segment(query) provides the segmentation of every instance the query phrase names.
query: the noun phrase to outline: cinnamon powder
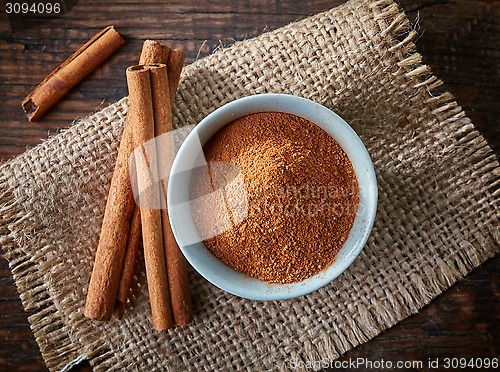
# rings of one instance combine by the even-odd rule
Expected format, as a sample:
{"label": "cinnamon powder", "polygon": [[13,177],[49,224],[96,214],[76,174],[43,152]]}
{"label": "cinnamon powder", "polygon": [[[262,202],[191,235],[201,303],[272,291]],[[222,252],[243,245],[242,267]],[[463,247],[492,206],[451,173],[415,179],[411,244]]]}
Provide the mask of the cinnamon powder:
{"label": "cinnamon powder", "polygon": [[[217,132],[203,148],[208,165],[222,162],[236,165],[243,176],[248,215],[230,229],[203,241],[207,248],[217,257],[235,270],[264,281],[275,283],[289,283],[301,281],[327,268],[332,262],[345,241],[353,224],[359,201],[358,183],[351,163],[346,154],[337,142],[321,128],[306,119],[291,114],[278,112],[263,112],[239,118]],[[193,199],[206,194],[208,190],[194,172],[192,177],[191,192]],[[226,190],[224,195],[226,206],[238,204],[234,199],[236,194]],[[195,219],[197,226],[204,219],[214,219],[208,208]]]}

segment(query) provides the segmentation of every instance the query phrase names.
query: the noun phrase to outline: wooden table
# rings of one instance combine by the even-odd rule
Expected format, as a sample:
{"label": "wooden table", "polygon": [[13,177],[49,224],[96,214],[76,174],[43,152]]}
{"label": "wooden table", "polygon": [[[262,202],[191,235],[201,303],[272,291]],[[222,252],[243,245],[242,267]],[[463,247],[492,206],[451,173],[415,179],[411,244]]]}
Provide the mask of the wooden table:
{"label": "wooden table", "polygon": [[[0,92],[2,100],[0,107],[0,159],[6,160],[41,142],[73,121],[126,95],[125,68],[137,61],[143,40],[149,38],[162,40],[187,52],[187,63],[207,55],[217,47],[254,36],[335,6],[343,1],[238,0],[217,2],[212,6],[201,0],[156,2],[93,2],[65,1],[68,10],[56,18],[21,29],[22,21],[13,31],[2,4],[0,8]],[[453,94],[494,149],[500,155],[500,128],[498,114],[500,107],[500,1],[444,1],[431,0],[417,1],[403,0],[402,4],[412,21],[419,20],[417,28],[421,36],[416,44],[425,61],[445,83],[445,88]],[[429,358],[460,357],[467,358],[500,356],[499,327],[499,281],[500,257],[491,260],[451,288],[418,314],[407,319],[366,344],[347,353],[342,360],[361,357],[373,360],[422,360],[425,364]],[[108,62],[75,88],[41,120],[35,124],[28,124],[19,103],[45,75],[66,58],[93,34],[112,23],[126,39],[124,47]],[[0,371],[23,371],[46,370],[44,363],[30,329],[6,261],[3,257],[0,261]],[[73,370],[89,370],[89,365],[85,364]]]}

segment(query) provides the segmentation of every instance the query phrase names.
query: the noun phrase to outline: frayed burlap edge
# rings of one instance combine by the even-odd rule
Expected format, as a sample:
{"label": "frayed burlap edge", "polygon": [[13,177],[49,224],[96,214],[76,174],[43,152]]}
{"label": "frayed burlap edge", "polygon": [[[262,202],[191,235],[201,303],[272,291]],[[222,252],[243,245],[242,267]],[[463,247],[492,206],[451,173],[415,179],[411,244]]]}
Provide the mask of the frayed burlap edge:
{"label": "frayed burlap edge", "polygon": [[[84,356],[92,360],[92,364],[101,364],[100,367],[112,366],[116,362],[113,354],[103,340],[96,339],[85,349],[69,326],[65,325],[63,319],[51,298],[47,285],[40,274],[37,262],[24,251],[16,242],[12,233],[16,226],[30,216],[15,203],[13,189],[6,174],[1,174],[0,179],[0,244],[4,250],[26,311],[30,313],[29,321],[47,366],[52,370],[59,370]],[[434,108],[433,113],[440,117],[440,126],[449,126],[460,140],[476,149],[474,153],[475,162],[482,170],[483,181],[492,196],[497,199],[500,194],[498,187],[500,183],[498,162],[483,137],[479,134],[449,93],[438,93],[438,87],[443,83],[431,73],[429,67],[421,64],[422,58],[415,50],[414,41],[417,35],[410,27],[408,20],[399,7],[390,0],[374,1],[371,6],[380,27],[380,35],[387,39],[388,49],[398,60],[399,74],[405,74],[410,77],[420,77],[420,82],[414,87],[434,94],[425,101]],[[497,253],[500,245],[500,235],[497,228],[493,226],[489,228],[492,240],[476,246],[464,241],[462,249],[454,252],[445,260],[438,262],[439,270],[427,273],[425,278],[415,275],[418,291],[404,298],[406,305],[400,313],[391,314],[381,307],[379,319],[374,319],[368,312],[365,319],[345,319],[354,334],[351,338],[339,330],[335,331],[340,343],[335,346],[327,342],[322,345],[314,345],[312,350],[305,350],[303,359],[313,361],[320,355],[332,359],[360,343],[365,342],[406,317],[417,312],[436,296],[470,271]],[[86,341],[93,338],[93,334],[86,334],[85,329],[80,329],[80,335],[86,335]]]}
{"label": "frayed burlap edge", "polygon": [[[30,314],[28,320],[45,362],[50,369],[61,369],[68,361],[79,357],[82,347],[77,340],[71,338],[69,329],[64,325],[56,307],[49,294],[46,282],[41,278],[37,263],[21,247],[17,245],[12,234],[12,229],[24,219],[28,217],[25,211],[20,211],[14,201],[12,190],[3,175],[0,179],[0,189],[5,190],[0,197],[0,245],[4,252],[4,256],[8,261],[13,276],[25,311]],[[57,348],[52,346],[57,342]]]}
{"label": "frayed burlap edge", "polygon": [[[104,347],[103,341],[95,338],[90,347],[85,348],[69,326],[64,323],[60,311],[52,300],[47,282],[43,278],[38,262],[20,246],[16,242],[13,231],[25,221],[31,217],[32,212],[24,210],[16,203],[14,195],[14,188],[9,182],[8,174],[1,172],[0,179],[0,247],[4,252],[4,257],[8,260],[11,271],[25,311],[29,313],[28,320],[47,367],[51,370],[64,371],[76,364],[86,359],[95,357]],[[128,108],[128,97],[123,99],[103,109],[100,113],[110,118],[119,106],[124,117]],[[55,137],[45,141],[41,146],[50,146]],[[22,156],[29,156],[30,151],[35,151],[36,148],[25,152]],[[85,334],[85,324],[81,323],[82,329]],[[8,166],[11,161],[0,166]],[[67,130],[73,131],[75,126]],[[74,136],[80,134],[75,132]]]}
{"label": "frayed burlap edge", "polygon": [[[81,356],[82,348],[78,340],[70,338],[70,329],[63,323],[56,307],[49,294],[46,282],[42,278],[36,262],[21,247],[17,245],[12,235],[12,230],[15,225],[27,217],[26,212],[18,210],[13,201],[12,192],[6,179],[1,179],[0,188],[7,191],[0,196],[0,245],[4,252],[4,256],[8,261],[14,279],[25,311],[30,314],[28,320],[45,362],[49,369],[54,369],[58,370],[64,367],[68,360],[74,360]],[[56,342],[58,347],[53,347]]]}

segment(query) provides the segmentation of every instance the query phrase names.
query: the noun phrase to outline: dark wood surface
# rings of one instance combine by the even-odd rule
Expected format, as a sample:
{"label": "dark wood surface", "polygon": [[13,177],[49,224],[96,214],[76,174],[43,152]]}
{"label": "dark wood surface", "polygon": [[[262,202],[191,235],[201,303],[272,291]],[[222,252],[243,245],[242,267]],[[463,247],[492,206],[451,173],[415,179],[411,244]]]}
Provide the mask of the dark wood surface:
{"label": "dark wood surface", "polygon": [[[111,1],[105,2],[92,1],[66,2],[68,11],[58,17],[41,22],[7,18],[4,6],[0,5],[0,159],[6,160],[37,144],[79,118],[127,94],[124,69],[137,60],[143,40],[149,38],[160,40],[187,51],[187,63],[208,54],[220,45],[229,45],[235,40],[242,40],[338,5],[343,1],[240,0],[215,2],[212,6],[201,0],[160,2]],[[433,0],[415,1],[403,0],[402,4],[412,21],[418,20],[419,38],[417,46],[425,61],[445,83],[445,88],[453,94],[499,156],[500,150],[500,128],[498,114],[500,107],[500,1],[443,1]],[[491,260],[451,288],[416,315],[405,320],[366,344],[347,353],[341,360],[364,358],[371,360],[421,360],[425,363],[431,358],[446,358],[499,357],[499,273],[500,261],[498,257]],[[27,123],[19,103],[47,74],[96,32],[112,23],[126,39],[126,44],[106,63],[75,88],[41,120],[34,124]],[[0,258],[0,371],[38,371],[46,368],[30,329],[6,261]],[[73,370],[89,370],[89,365],[85,364]]]}

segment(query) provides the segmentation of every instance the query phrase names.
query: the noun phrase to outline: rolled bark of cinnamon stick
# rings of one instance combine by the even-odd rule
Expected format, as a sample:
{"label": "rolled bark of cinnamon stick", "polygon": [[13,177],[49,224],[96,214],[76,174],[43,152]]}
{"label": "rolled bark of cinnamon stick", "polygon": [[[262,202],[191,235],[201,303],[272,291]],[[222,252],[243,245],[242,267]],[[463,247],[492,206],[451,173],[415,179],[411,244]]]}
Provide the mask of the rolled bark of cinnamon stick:
{"label": "rolled bark of cinnamon stick", "polygon": [[[135,206],[134,213],[130,225],[130,231],[123,264],[122,273],[118,288],[117,298],[115,307],[119,318],[123,316],[129,293],[132,285],[141,238],[141,223],[139,207]],[[146,40],[143,45],[142,51],[139,60],[139,64],[167,63],[171,48],[156,41]],[[131,130],[126,130],[123,134],[122,140],[133,142]],[[177,75],[180,75],[180,70]],[[131,115],[130,110],[128,115]],[[175,96],[175,89],[173,93]],[[178,87],[176,85],[174,89]]]}
{"label": "rolled bark of cinnamon stick", "polygon": [[113,26],[109,26],[97,34],[45,78],[22,102],[22,106],[29,120],[34,121],[41,117],[44,113],[58,101],[73,87],[111,55],[124,43],[124,41]]}
{"label": "rolled bark of cinnamon stick", "polygon": [[[192,308],[187,267],[187,263],[184,256],[180,250],[172,231],[166,206],[167,194],[167,184],[164,179],[160,184],[164,206],[162,214],[163,240],[164,244],[172,310],[175,326],[181,326],[188,325],[192,320]],[[169,98],[171,103],[173,103],[181,72],[185,57],[184,51],[176,50],[170,50],[167,66],[169,89],[171,95]],[[166,115],[165,120],[159,120],[157,125],[155,124],[155,135],[159,136],[172,130],[172,111],[170,106]],[[163,154],[160,154],[160,159],[168,159],[173,160],[173,155],[174,151],[173,140],[169,138],[164,144]]]}
{"label": "rolled bark of cinnamon stick", "polygon": [[[161,201],[162,207],[161,213],[163,233],[163,241],[166,259],[167,275],[169,283],[170,297],[174,323],[176,325],[186,325],[190,323],[192,319],[191,302],[187,269],[187,265],[184,257],[177,244],[172,231],[169,219],[167,205],[167,181],[164,177],[160,182]],[[170,101],[169,92],[161,88],[173,80],[176,86],[179,82],[169,77],[160,70],[154,69],[150,71],[152,78],[152,85],[156,101],[168,103],[155,112],[155,136],[158,137],[172,130],[172,111]],[[173,159],[174,151],[173,138],[167,138],[162,142],[161,146],[157,146],[158,163],[159,169],[168,170]],[[184,58],[184,54],[177,53],[173,63],[169,65],[172,69],[173,76],[180,76],[180,73],[174,73],[181,70]]]}
{"label": "rolled bark of cinnamon stick", "polygon": [[[142,162],[137,156],[138,152],[135,152],[135,159],[139,197],[144,253],[153,324],[155,329],[162,330],[172,327],[173,323],[167,276],[165,254],[163,247],[163,239],[160,206],[160,189],[157,183],[158,177],[158,165],[155,145],[151,146],[147,154],[144,146],[145,142],[155,143],[155,119],[161,116],[165,102],[161,100],[161,93],[168,92],[166,65],[131,66],[127,70],[127,79],[133,122],[133,131],[134,145],[144,157]],[[158,85],[155,75],[164,75],[163,86]],[[152,74],[150,70],[158,70],[156,74]]]}
{"label": "rolled bark of cinnamon stick", "polygon": [[107,202],[102,225],[100,237],[86,300],[84,313],[87,317],[98,320],[109,320],[112,315],[117,293],[118,284],[121,276],[122,267],[131,219],[135,204],[128,171],[128,161],[133,148],[132,136],[127,134],[132,130],[129,123],[124,130],[111,183]]}

